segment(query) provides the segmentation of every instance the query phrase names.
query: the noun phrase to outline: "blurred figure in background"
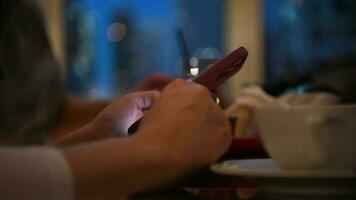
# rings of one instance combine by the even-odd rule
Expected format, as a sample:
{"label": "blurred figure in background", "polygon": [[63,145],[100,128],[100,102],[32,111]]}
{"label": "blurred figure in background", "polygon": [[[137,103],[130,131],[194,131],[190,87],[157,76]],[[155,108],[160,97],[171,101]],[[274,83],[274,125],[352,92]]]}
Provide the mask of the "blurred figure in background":
{"label": "blurred figure in background", "polygon": [[[61,68],[55,60],[52,54],[43,21],[42,16],[37,4],[33,1],[26,1],[20,0],[16,1],[4,0],[0,2],[0,74],[0,131],[0,143],[11,144],[24,144],[43,143],[51,131],[57,137],[74,130],[82,126],[90,121],[104,108],[109,104],[109,101],[95,102],[89,102],[81,100],[77,98],[67,96],[64,86],[64,75]],[[135,90],[144,90],[161,89],[172,80],[172,77],[164,75],[153,75],[137,87]]]}
{"label": "blurred figure in background", "polygon": [[38,143],[44,140],[50,129],[54,127],[60,116],[65,104],[64,78],[59,66],[55,61],[51,53],[45,30],[40,13],[34,2],[30,1],[12,1],[6,0],[1,2],[1,6],[0,53],[0,107],[1,111],[0,118],[1,141],[7,143]]}

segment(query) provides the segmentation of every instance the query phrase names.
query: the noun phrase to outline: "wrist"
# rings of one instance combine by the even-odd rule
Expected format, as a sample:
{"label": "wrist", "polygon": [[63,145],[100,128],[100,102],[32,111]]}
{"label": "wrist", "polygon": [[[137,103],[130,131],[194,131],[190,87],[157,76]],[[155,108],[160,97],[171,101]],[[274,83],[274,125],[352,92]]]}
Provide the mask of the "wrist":
{"label": "wrist", "polygon": [[125,138],[113,138],[93,143],[70,147],[64,149],[64,154],[68,161],[72,169],[75,181],[77,197],[86,197],[90,196],[107,197],[117,196],[128,197],[134,194],[151,190],[166,186],[177,178],[180,175],[167,155],[159,146],[151,145],[137,136]]}
{"label": "wrist", "polygon": [[93,121],[88,124],[85,126],[85,130],[89,135],[89,137],[94,141],[98,141],[107,138],[114,137],[115,135],[114,133],[98,125],[94,119]]}
{"label": "wrist", "polygon": [[105,133],[98,129],[91,123],[88,124],[82,127],[77,130],[70,133],[62,137],[48,142],[47,144],[52,145],[64,146],[69,145],[78,144],[86,142],[96,141],[109,137],[108,133]]}
{"label": "wrist", "polygon": [[183,175],[186,172],[183,164],[184,158],[175,154],[172,150],[172,146],[166,143],[162,143],[158,138],[152,138],[151,135],[155,135],[148,133],[140,134],[140,129],[135,135],[130,137],[130,138],[134,144],[134,146],[139,148],[139,152],[142,156],[147,158],[150,163],[160,171],[163,176],[172,177],[176,178]]}

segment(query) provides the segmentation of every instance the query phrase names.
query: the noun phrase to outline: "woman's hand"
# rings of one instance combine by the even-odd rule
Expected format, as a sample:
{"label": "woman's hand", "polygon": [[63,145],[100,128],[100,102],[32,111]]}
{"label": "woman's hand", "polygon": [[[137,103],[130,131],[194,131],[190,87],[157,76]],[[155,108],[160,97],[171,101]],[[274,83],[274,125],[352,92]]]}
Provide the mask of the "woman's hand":
{"label": "woman's hand", "polygon": [[66,145],[98,140],[109,137],[118,136],[127,136],[127,131],[130,126],[136,121],[141,118],[146,111],[151,108],[160,95],[159,91],[148,91],[144,92],[139,92],[131,93],[120,98],[115,101],[98,114],[96,118],[91,122],[83,127],[63,137],[49,143],[49,144],[60,145]]}
{"label": "woman's hand", "polygon": [[128,128],[135,122],[142,117],[147,110],[149,110],[158,99],[161,94],[157,91],[147,91],[145,92],[139,92],[131,93],[127,95],[122,97],[110,105],[106,108],[95,118],[91,124],[95,130],[99,131],[106,136],[127,136]]}

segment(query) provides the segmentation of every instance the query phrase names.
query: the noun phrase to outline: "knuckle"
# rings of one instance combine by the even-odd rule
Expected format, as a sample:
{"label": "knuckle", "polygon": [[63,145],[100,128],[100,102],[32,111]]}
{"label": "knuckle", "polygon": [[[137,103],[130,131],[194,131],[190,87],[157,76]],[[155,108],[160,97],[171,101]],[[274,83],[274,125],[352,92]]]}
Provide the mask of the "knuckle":
{"label": "knuckle", "polygon": [[143,93],[145,95],[149,97],[151,97],[155,99],[159,97],[161,93],[159,91],[155,90],[149,90],[151,91],[147,91]]}
{"label": "knuckle", "polygon": [[223,133],[222,134],[224,138],[223,137],[224,141],[224,152],[226,152],[230,146],[231,143],[233,138],[232,131],[231,127],[229,123],[227,123],[226,126],[227,127],[223,129]]}
{"label": "knuckle", "polygon": [[175,86],[179,86],[187,84],[187,81],[186,81],[182,79],[175,79],[177,80],[173,81],[171,85]]}
{"label": "knuckle", "polygon": [[129,102],[134,100],[137,94],[138,93],[131,93],[129,94],[128,94],[122,97],[122,100],[127,101]]}
{"label": "knuckle", "polygon": [[151,90],[153,91],[149,91],[152,95],[157,96],[161,95],[160,94],[160,92],[156,90]]}
{"label": "knuckle", "polygon": [[199,84],[196,84],[195,86],[196,94],[198,94],[200,96],[206,96],[210,97],[211,95],[210,91],[204,86]]}
{"label": "knuckle", "polygon": [[163,91],[167,91],[172,89],[173,88],[182,86],[188,83],[184,80],[180,79],[177,79],[173,81],[165,87]]}
{"label": "knuckle", "polygon": [[181,79],[176,79],[175,82],[178,83],[182,83],[180,84],[185,83],[188,81]]}
{"label": "knuckle", "polygon": [[220,106],[212,101],[210,102],[212,102],[212,106],[213,112],[220,121],[223,122],[228,121],[228,119],[224,113]]}
{"label": "knuckle", "polygon": [[[230,122],[228,120],[224,120],[222,127],[223,125],[223,132],[231,133],[232,129]],[[227,134],[230,135],[232,134]]]}

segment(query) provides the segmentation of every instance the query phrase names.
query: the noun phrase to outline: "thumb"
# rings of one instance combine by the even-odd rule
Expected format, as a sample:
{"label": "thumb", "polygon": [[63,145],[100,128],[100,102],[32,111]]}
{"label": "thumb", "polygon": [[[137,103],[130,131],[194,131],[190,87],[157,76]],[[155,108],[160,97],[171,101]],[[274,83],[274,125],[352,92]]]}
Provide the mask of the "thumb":
{"label": "thumb", "polygon": [[160,92],[151,90],[153,91],[148,91],[142,92],[132,93],[132,98],[133,98],[135,103],[136,109],[141,110],[146,110],[151,108],[159,98],[160,96]]}
{"label": "thumb", "polygon": [[160,97],[160,92],[156,91],[146,91],[144,92],[137,92],[129,94],[127,97],[126,101],[125,101],[127,105],[122,108],[126,110],[126,117],[122,117],[128,119],[127,124],[131,124],[130,125],[142,117],[145,111],[150,109]]}

